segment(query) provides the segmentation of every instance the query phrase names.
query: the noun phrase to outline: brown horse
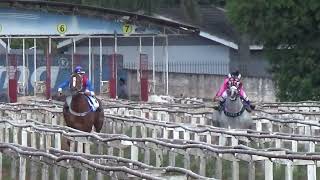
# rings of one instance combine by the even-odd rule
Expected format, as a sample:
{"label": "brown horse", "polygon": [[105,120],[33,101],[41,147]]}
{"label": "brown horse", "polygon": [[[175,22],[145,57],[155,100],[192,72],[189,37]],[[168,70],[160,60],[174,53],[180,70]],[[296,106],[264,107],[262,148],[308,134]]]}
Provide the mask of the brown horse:
{"label": "brown horse", "polygon": [[82,79],[79,74],[74,74],[71,76],[70,85],[70,89],[72,96],[67,97],[64,105],[63,112],[64,118],[67,125],[68,126],[73,128],[76,129],[87,132],[91,132],[93,125],[95,128],[96,132],[100,132],[103,124],[104,118],[104,114],[100,99],[96,101],[100,102],[99,103],[99,111],[92,111],[92,110],[88,102],[88,97],[82,91]]}
{"label": "brown horse", "polygon": [[60,100],[65,98],[65,103],[63,109],[63,115],[67,126],[72,128],[86,132],[91,132],[94,126],[96,132],[100,132],[102,128],[104,120],[104,112],[102,106],[101,101],[97,99],[98,103],[99,103],[99,107],[97,111],[93,111],[89,104],[87,95],[83,92],[82,83],[82,79],[80,75],[76,74],[72,74],[70,81],[70,88],[71,96],[64,98],[61,96],[53,97],[53,99]]}

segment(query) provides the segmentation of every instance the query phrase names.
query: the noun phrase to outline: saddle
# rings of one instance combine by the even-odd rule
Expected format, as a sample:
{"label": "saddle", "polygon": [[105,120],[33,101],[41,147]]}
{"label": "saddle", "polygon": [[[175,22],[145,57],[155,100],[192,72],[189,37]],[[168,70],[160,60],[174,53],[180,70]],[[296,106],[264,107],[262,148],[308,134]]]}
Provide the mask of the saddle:
{"label": "saddle", "polygon": [[99,108],[99,104],[98,100],[94,97],[92,96],[88,96],[83,93],[83,87],[85,87],[88,80],[89,79],[85,76],[81,77],[79,74],[75,73],[71,75],[71,78],[69,83],[71,92],[81,92],[79,93],[85,95],[86,99],[87,102],[90,108],[88,112],[77,113],[75,112],[70,108],[72,100],[72,96],[68,96],[66,99],[66,104],[67,104],[65,108],[68,108],[71,113],[78,116],[83,116],[91,112],[99,111],[100,113],[101,108]]}
{"label": "saddle", "polygon": [[91,96],[86,96],[88,100],[88,102],[93,112],[94,111],[95,112],[99,107],[99,103],[95,97]]}

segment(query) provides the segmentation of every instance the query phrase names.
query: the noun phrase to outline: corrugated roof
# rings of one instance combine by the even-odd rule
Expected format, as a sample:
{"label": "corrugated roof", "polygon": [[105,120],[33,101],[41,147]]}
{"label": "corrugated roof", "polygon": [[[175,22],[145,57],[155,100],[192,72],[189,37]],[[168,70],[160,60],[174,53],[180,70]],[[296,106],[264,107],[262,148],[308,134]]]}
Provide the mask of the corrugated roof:
{"label": "corrugated roof", "polygon": [[24,8],[28,8],[32,7],[34,9],[39,9],[39,5],[43,9],[50,8],[50,11],[52,11],[75,14],[76,13],[81,15],[85,15],[98,16],[107,18],[108,14],[118,18],[128,17],[128,21],[136,21],[147,22],[157,24],[162,26],[166,26],[174,28],[179,29],[183,31],[194,33],[199,33],[199,29],[193,26],[181,23],[173,22],[153,17],[125,11],[118,10],[107,8],[96,7],[83,5],[72,4],[63,2],[57,2],[34,0],[0,0],[0,4],[7,4],[11,7]]}
{"label": "corrugated roof", "polygon": [[224,10],[214,7],[200,7],[199,10],[199,21],[193,21],[185,16],[183,11],[180,10],[180,8],[170,8],[160,9],[158,12],[159,15],[179,22],[187,24],[191,24],[200,28],[200,31],[202,31],[218,37],[219,38],[236,43],[238,38],[235,31],[233,26],[230,23],[227,18]]}
{"label": "corrugated roof", "polygon": [[1,0],[0,3],[9,3],[9,5],[18,8],[23,8],[44,9],[48,8],[52,11],[56,11],[60,13],[65,13],[81,15],[87,15],[96,17],[111,18],[117,18],[120,20],[124,20],[120,18],[125,18],[130,21],[143,22],[147,25],[152,24],[156,24],[157,26],[174,28],[178,29],[182,32],[189,32],[198,34],[201,36],[225,45],[235,49],[238,48],[239,37],[231,24],[227,18],[224,10],[213,6],[201,6],[198,11],[199,15],[199,21],[193,21],[185,16],[181,8],[165,8],[158,10],[158,16],[148,16],[130,12],[106,8],[94,7],[90,6],[70,4],[70,3],[33,0]]}

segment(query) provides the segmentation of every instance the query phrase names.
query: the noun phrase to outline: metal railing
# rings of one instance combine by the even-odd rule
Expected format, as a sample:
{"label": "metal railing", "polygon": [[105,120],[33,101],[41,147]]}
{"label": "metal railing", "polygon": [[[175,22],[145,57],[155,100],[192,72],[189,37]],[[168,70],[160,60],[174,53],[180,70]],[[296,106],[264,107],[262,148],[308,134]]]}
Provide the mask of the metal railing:
{"label": "metal railing", "polygon": [[[229,64],[224,62],[216,62],[212,61],[202,62],[191,62],[185,61],[187,62],[169,62],[169,72],[183,73],[204,74],[220,74],[218,75],[227,74],[229,71]],[[166,64],[163,62],[156,62],[155,65],[155,71],[160,72],[162,72],[166,70]],[[125,69],[137,69],[138,65],[140,65],[135,62],[125,62],[123,66],[124,66]],[[148,70],[152,70],[153,68],[152,64],[148,64]]]}
{"label": "metal railing", "polygon": [[[230,72],[230,67],[236,67],[240,70],[241,74],[245,76],[258,77],[271,77],[271,75],[268,71],[268,65],[264,63],[257,62],[237,63],[232,65],[228,62],[216,61],[180,61],[178,62],[169,62],[169,72],[178,73],[202,74],[225,75]],[[166,66],[165,62],[155,62],[155,72],[166,72]],[[136,62],[124,62],[123,67],[131,70],[139,68],[139,64]],[[148,70],[153,70],[153,66],[151,62],[148,65]]]}

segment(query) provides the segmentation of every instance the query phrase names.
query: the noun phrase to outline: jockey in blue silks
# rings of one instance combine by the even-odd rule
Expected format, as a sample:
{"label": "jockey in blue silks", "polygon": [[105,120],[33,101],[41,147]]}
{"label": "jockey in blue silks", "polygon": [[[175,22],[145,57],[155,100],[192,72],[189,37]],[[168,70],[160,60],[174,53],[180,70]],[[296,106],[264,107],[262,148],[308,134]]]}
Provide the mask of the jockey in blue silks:
{"label": "jockey in blue silks", "polygon": [[[84,94],[88,96],[91,102],[96,101],[94,90],[89,79],[85,74],[85,72],[81,66],[77,66],[74,70],[74,74],[75,73],[79,74],[82,79],[82,90],[84,93]],[[58,86],[58,90],[59,94],[61,94],[63,89],[67,87],[69,87],[70,83],[69,79],[68,79]],[[96,105],[97,111],[100,111],[99,105],[97,103]]]}
{"label": "jockey in blue silks", "polygon": [[[82,83],[83,91],[88,96],[95,96],[94,90],[91,84],[91,82],[85,74],[85,72],[81,66],[77,66],[74,70],[74,73],[76,73],[80,75],[82,79],[83,85]],[[61,84],[58,86],[58,92],[61,93],[64,88],[69,87],[70,82],[68,81],[70,80],[67,80],[65,81]]]}

